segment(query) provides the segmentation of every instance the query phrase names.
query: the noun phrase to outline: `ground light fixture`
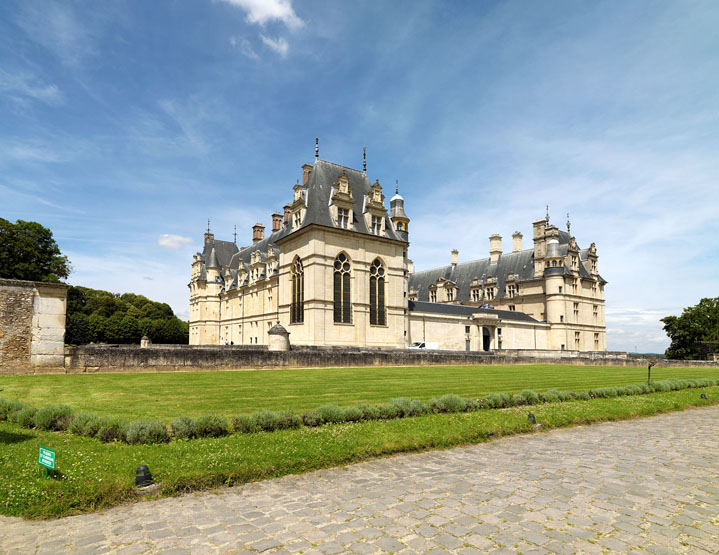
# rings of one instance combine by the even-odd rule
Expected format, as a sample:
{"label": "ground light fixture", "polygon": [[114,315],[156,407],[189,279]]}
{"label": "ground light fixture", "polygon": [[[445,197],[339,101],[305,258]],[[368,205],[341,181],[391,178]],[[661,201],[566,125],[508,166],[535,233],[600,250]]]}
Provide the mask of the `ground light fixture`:
{"label": "ground light fixture", "polygon": [[707,399],[707,395],[704,393],[702,393],[700,397],[705,400]]}
{"label": "ground light fixture", "polygon": [[650,385],[651,381],[651,368],[656,364],[653,362],[649,362],[648,365],[648,385]]}
{"label": "ground light fixture", "polygon": [[537,424],[535,415],[533,413],[529,413],[528,416],[529,420],[531,421],[533,425],[535,425]]}
{"label": "ground light fixture", "polygon": [[147,465],[139,465],[136,471],[135,485],[138,487],[145,487],[153,484],[153,479],[149,469]]}

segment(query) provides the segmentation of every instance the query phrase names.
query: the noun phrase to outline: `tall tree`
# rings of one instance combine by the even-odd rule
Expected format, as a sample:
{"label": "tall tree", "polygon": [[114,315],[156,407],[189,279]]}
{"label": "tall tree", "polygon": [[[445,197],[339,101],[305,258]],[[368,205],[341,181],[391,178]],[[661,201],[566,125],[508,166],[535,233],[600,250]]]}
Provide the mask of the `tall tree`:
{"label": "tall tree", "polygon": [[67,257],[62,254],[49,229],[36,222],[17,220],[15,224],[0,217],[0,277],[4,278],[37,281],[57,282],[68,277],[71,267]]}
{"label": "tall tree", "polygon": [[664,329],[672,342],[666,353],[667,358],[692,360],[701,358],[702,353],[700,342],[719,342],[719,297],[715,298],[704,298],[695,306],[689,307],[684,310],[681,316],[667,316],[661,320],[664,324]]}

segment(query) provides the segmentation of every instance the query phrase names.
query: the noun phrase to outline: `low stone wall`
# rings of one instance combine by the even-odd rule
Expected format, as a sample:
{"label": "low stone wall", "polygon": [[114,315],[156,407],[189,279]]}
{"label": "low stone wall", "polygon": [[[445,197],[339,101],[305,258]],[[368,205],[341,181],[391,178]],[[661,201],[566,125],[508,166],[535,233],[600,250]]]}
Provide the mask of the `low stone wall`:
{"label": "low stone wall", "polygon": [[[149,347],[110,345],[87,345],[65,348],[65,373],[96,372],[179,371],[279,368],[398,366],[510,364],[535,364],[539,363],[572,364],[590,366],[646,366],[647,360],[628,357],[626,353],[586,353],[566,351],[560,353],[549,351],[504,351],[496,353],[396,349],[390,350],[358,348],[324,347],[293,347],[290,352],[268,351],[265,346],[203,346],[153,345]],[[719,363],[699,361],[663,361],[656,366],[671,367],[690,366],[719,368]],[[39,369],[27,368],[29,374]]]}
{"label": "low stone wall", "polygon": [[62,368],[64,363],[64,341],[66,302],[68,285],[62,284],[4,279],[0,279],[0,370],[23,370],[29,367]]}

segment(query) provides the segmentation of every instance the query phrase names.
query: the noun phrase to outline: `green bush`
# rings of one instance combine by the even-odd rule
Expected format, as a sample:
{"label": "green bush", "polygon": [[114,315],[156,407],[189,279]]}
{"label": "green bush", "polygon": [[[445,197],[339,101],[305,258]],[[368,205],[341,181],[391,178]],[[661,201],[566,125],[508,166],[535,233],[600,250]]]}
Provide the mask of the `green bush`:
{"label": "green bush", "polygon": [[468,400],[466,401],[467,405],[466,408],[467,412],[472,412],[477,411],[483,408],[480,400]]}
{"label": "green bush", "polygon": [[130,444],[156,444],[168,442],[170,438],[166,426],[161,421],[137,421],[128,425],[126,429],[126,442]]}
{"label": "green bush", "polygon": [[35,426],[41,430],[62,431],[66,430],[69,426],[72,419],[73,413],[71,407],[64,405],[49,405],[39,409],[35,417]]}
{"label": "green bush", "polygon": [[229,433],[229,427],[226,419],[222,417],[214,415],[206,415],[199,417],[196,421],[196,437],[213,437],[213,438],[225,436]]}
{"label": "green bush", "polygon": [[370,405],[366,403],[362,403],[356,406],[363,414],[362,420],[376,420],[380,419],[380,410],[378,406],[374,405]]}
{"label": "green bush", "polygon": [[400,413],[398,407],[390,403],[386,403],[378,406],[378,419],[382,419],[386,420],[398,418],[400,417]]}
{"label": "green bush", "polygon": [[303,423],[302,417],[296,414],[291,411],[281,411],[277,413],[277,429],[297,429],[302,427]]}
{"label": "green bush", "polygon": [[21,410],[13,412],[13,421],[22,427],[26,428],[30,428],[34,427],[34,419],[38,409],[31,406],[27,406]]}
{"label": "green bush", "polygon": [[86,413],[78,413],[73,418],[68,429],[72,434],[87,437],[95,437],[101,426],[101,420],[97,415]]}
{"label": "green bush", "polygon": [[397,409],[400,417],[410,417],[428,414],[430,411],[430,406],[422,401],[402,397],[390,400],[389,404],[394,405]]}
{"label": "green bush", "polygon": [[18,412],[27,407],[25,404],[18,401],[9,401],[4,399],[0,399],[0,421],[4,420],[13,421],[13,414]]}
{"label": "green bush", "polygon": [[191,439],[196,437],[197,433],[195,420],[187,415],[171,421],[171,429],[174,436],[179,439]]}
{"label": "green bush", "polygon": [[255,419],[250,415],[240,415],[232,418],[232,424],[233,430],[237,433],[254,433],[259,431],[259,427]]}
{"label": "green bush", "polygon": [[518,396],[522,397],[527,405],[534,405],[540,403],[540,397],[538,393],[534,391],[529,389],[525,389],[520,392]]}
{"label": "green bush", "polygon": [[563,399],[560,399],[560,392],[556,390],[549,390],[542,393],[541,392],[540,397],[542,401],[547,403],[558,402]]}
{"label": "green bush", "polygon": [[356,422],[360,421],[364,419],[364,413],[361,407],[357,406],[351,406],[353,407],[348,407],[344,409],[344,420],[347,422]]}
{"label": "green bush", "polygon": [[107,443],[115,441],[126,441],[126,432],[127,424],[122,420],[112,417],[101,419],[99,429],[96,436],[100,441]]}
{"label": "green bush", "polygon": [[466,401],[457,395],[453,394],[446,394],[439,398],[430,399],[429,406],[432,411],[438,413],[455,413],[464,411],[466,406]]}
{"label": "green bush", "polygon": [[580,400],[587,400],[591,399],[591,397],[589,391],[581,391],[576,394],[576,398]]}
{"label": "green bush", "polygon": [[317,408],[315,412],[318,414],[323,424],[334,423],[340,423],[346,421],[344,416],[345,412],[343,408],[333,404],[329,404],[327,405],[323,405]]}
{"label": "green bush", "polygon": [[303,422],[304,426],[311,427],[316,427],[321,425],[322,423],[321,417],[314,411],[304,413],[301,417]]}

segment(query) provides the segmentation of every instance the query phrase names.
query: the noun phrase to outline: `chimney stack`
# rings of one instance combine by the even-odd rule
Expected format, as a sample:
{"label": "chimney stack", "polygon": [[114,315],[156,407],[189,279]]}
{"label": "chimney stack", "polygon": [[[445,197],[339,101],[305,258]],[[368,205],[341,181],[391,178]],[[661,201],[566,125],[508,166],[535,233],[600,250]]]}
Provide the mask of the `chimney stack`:
{"label": "chimney stack", "polygon": [[289,225],[291,213],[291,205],[287,204],[283,207],[284,213],[284,218],[283,222],[285,226]]}
{"label": "chimney stack", "polygon": [[283,220],[283,216],[280,212],[276,212],[272,214],[272,229],[273,233],[278,231],[282,228]]}
{"label": "chimney stack", "polygon": [[414,272],[414,266],[413,261],[408,259],[407,264],[408,273],[411,274],[415,273]]}
{"label": "chimney stack", "polygon": [[306,185],[308,181],[311,172],[313,168],[314,167],[310,164],[307,163],[302,166],[303,174],[303,185]]}
{"label": "chimney stack", "polygon": [[522,242],[523,236],[521,232],[517,231],[516,230],[512,236],[513,240],[513,252],[518,252],[522,250],[523,250],[523,246]]}
{"label": "chimney stack", "polygon": [[257,223],[252,227],[253,233],[253,245],[264,239],[264,227],[261,223]]}
{"label": "chimney stack", "polygon": [[497,262],[502,253],[502,238],[500,235],[495,233],[489,237],[490,243],[490,262],[493,263]]}
{"label": "chimney stack", "polygon": [[451,265],[452,269],[454,269],[458,263],[458,256],[459,252],[456,248],[451,251]]}

